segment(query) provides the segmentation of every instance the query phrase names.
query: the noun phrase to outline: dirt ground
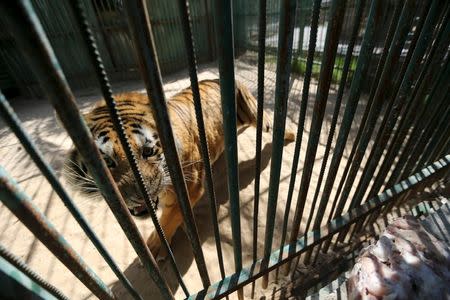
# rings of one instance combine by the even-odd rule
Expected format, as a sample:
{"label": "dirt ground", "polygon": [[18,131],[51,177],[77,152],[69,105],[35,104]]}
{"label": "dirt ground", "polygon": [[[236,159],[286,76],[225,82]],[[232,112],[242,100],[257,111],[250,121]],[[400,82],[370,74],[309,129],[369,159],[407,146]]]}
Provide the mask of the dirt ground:
{"label": "dirt ground", "polygon": [[[127,293],[110,269],[23,149],[15,136],[0,122],[0,163],[16,180],[58,230],[91,267],[112,289],[119,299],[128,299]],[[20,257],[44,278],[59,288],[71,299],[90,299],[96,297],[69,271],[4,207],[0,204],[0,243]],[[142,267],[138,263],[136,254],[104,201],[93,201],[71,192],[78,207],[131,282],[148,299],[159,299],[157,290]],[[26,129],[55,170],[60,174],[65,155],[72,143],[65,132],[56,124],[52,109],[45,99],[20,98],[12,100],[12,105],[22,121]],[[255,152],[255,128],[249,128],[239,135],[239,164],[241,212],[241,230],[244,266],[251,264],[252,254],[253,211]],[[234,267],[228,197],[226,191],[225,160],[222,156],[214,166],[214,178],[217,195],[220,233],[226,273],[234,274]],[[207,198],[203,197],[194,210],[211,282],[221,280]],[[181,273],[190,292],[194,293],[203,289],[188,240],[183,230],[178,230],[173,241],[173,250]],[[264,133],[263,137],[258,242],[258,254],[262,254],[266,215],[271,153],[271,134]],[[295,143],[290,143],[284,150],[275,228],[274,248],[279,248],[287,192]],[[336,91],[332,89],[330,95],[305,210],[307,215],[311,210],[310,203],[315,189],[332,116]],[[292,223],[309,132],[316,87],[315,82],[311,85],[306,124],[301,147],[301,156],[290,215]],[[301,78],[291,80],[287,127],[296,132],[302,86]],[[238,61],[236,65],[236,78],[248,86],[255,96],[257,87],[257,70],[255,65]],[[181,72],[164,78],[164,87],[168,97],[190,84],[187,72]],[[266,111],[273,110],[275,79],[274,67],[266,69],[265,86]],[[185,298],[172,272],[168,261],[158,263],[160,268],[177,298]],[[77,102],[83,111],[87,111],[99,97],[99,90],[78,92]],[[149,235],[153,227],[150,217],[134,218],[144,238]],[[215,64],[200,67],[199,79],[219,78]],[[113,86],[115,92],[127,90],[144,90],[141,82],[135,82]],[[341,163],[341,171],[351,149],[351,141],[356,134],[357,125],[351,131],[348,145]],[[358,125],[363,111],[360,106],[355,121]],[[249,292],[250,288],[245,288],[245,294]]]}

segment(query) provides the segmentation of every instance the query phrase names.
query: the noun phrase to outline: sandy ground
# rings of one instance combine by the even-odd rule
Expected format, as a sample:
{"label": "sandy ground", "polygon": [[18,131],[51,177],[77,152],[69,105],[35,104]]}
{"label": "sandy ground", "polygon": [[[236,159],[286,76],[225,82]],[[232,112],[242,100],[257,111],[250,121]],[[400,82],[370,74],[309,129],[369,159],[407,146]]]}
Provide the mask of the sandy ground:
{"label": "sandy ground", "polygon": [[[17,181],[64,237],[92,268],[113,290],[119,299],[128,299],[127,293],[44,178],[9,129],[0,122],[0,163]],[[89,290],[54,257],[6,208],[0,205],[0,243],[19,256],[48,281],[58,287],[71,299],[88,299],[95,298]],[[146,299],[159,299],[157,290],[137,260],[136,255],[117,222],[104,201],[91,201],[71,192],[78,207],[126,275]],[[23,124],[50,163],[59,174],[67,151],[72,143],[65,132],[56,124],[51,107],[45,99],[15,99],[12,103]],[[252,248],[255,147],[256,130],[249,128],[239,135],[239,157],[242,245],[244,266],[251,263]],[[219,224],[226,274],[234,273],[231,231],[229,219],[229,203],[226,191],[225,161],[222,156],[214,167],[215,185],[217,193]],[[220,275],[208,203],[204,196],[194,210],[207,265],[212,283],[220,280]],[[190,292],[194,293],[202,289],[201,283],[188,240],[182,229],[177,231],[173,241],[173,248],[180,271]],[[271,152],[271,134],[264,133],[263,137],[260,200],[258,254],[262,254],[266,215]],[[274,248],[279,246],[286,198],[295,142],[284,147],[283,161],[275,227]],[[336,91],[331,90],[309,193],[305,213],[311,212],[310,202],[315,189],[331,120]],[[296,131],[302,83],[301,78],[291,80],[291,85],[287,120],[288,128]],[[310,92],[311,97],[308,104],[307,122],[301,148],[301,156],[291,212],[291,224],[297,197],[302,168],[307,144],[316,86],[313,82]],[[257,70],[255,65],[237,61],[236,77],[247,85],[255,96],[257,85]],[[186,71],[164,78],[166,94],[170,96],[190,84]],[[275,83],[275,68],[271,64],[266,71],[265,85],[266,109],[269,113],[273,107]],[[160,268],[178,299],[185,297],[172,273],[168,262],[160,262]],[[99,91],[82,91],[77,98],[79,106],[85,112],[99,97]],[[152,221],[148,218],[134,218],[145,239],[153,229]],[[200,68],[199,79],[218,78],[217,69],[213,65]],[[132,90],[144,90],[141,82],[113,86],[115,91]],[[356,125],[352,130],[341,167],[341,171],[348,156],[357,130]],[[359,124],[362,113],[361,106],[354,121]],[[246,295],[251,289],[245,288]]]}

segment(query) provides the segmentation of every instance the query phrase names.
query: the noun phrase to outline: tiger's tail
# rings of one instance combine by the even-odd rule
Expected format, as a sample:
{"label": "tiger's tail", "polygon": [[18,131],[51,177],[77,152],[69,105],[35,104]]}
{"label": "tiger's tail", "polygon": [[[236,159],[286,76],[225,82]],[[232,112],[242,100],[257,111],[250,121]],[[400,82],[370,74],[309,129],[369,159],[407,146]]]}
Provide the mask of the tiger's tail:
{"label": "tiger's tail", "polygon": [[[236,88],[237,114],[237,118],[238,126],[257,126],[257,100],[243,84],[236,82]],[[263,115],[263,131],[268,132],[272,131],[272,124],[269,116],[264,110]],[[289,142],[295,141],[295,134],[290,130],[286,128],[284,139]]]}

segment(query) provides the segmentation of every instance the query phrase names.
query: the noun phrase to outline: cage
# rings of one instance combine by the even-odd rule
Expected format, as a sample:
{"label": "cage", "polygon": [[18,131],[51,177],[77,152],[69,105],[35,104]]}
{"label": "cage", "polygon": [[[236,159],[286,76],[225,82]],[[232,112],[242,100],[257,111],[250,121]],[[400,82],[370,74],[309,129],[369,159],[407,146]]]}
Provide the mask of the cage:
{"label": "cage", "polygon": [[[331,281],[347,268],[355,254],[384,228],[393,215],[426,214],[428,210],[417,195],[434,185],[447,185],[449,165],[449,6],[446,1],[338,0],[229,1],[85,0],[70,1],[22,0],[0,3],[3,31],[0,36],[0,113],[3,120],[1,132],[0,187],[2,230],[0,236],[1,296],[12,298],[132,299],[306,297],[312,289]],[[152,101],[144,103],[163,152],[165,177],[169,182],[174,203],[163,202],[168,196],[153,194],[143,156],[155,156],[155,151],[141,143],[138,154],[133,133],[145,136],[142,125],[127,122],[130,113],[120,99],[135,89]],[[77,170],[91,176],[84,190],[95,189],[103,200],[83,196],[69,188],[70,180],[60,177],[71,142],[77,151]],[[122,161],[111,160],[101,142],[106,133],[94,133],[95,118],[87,115],[98,98],[105,99],[96,116],[108,118],[108,132],[114,135],[116,149],[121,149]],[[131,216],[130,199],[114,172],[114,165],[125,164],[139,199],[139,207],[147,208],[150,219]],[[175,118],[187,113],[172,108],[182,88],[186,88],[191,118],[177,125]],[[191,148],[201,159],[190,161],[179,132],[189,129]],[[148,235],[161,242],[155,253],[154,243],[144,240]],[[169,226],[178,218],[185,233]],[[207,97],[217,99],[217,110],[208,106]],[[179,215],[163,216],[175,206]],[[193,165],[203,176],[193,177]],[[57,128],[53,110],[62,126]],[[200,191],[194,196],[193,185]],[[211,134],[211,124],[218,126]]]}

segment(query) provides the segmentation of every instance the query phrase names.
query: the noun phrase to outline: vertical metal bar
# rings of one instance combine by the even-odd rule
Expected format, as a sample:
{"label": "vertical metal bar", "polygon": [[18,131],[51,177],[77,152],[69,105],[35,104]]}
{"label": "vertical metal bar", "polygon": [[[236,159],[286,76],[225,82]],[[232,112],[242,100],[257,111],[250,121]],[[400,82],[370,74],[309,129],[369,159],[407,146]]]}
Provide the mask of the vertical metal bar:
{"label": "vertical metal bar", "polygon": [[261,161],[262,135],[264,104],[264,102],[265,56],[266,28],[266,12],[267,0],[259,0],[259,17],[258,48],[258,92],[257,99],[258,103],[257,110],[257,119],[256,142],[256,153],[254,193],[254,203],[253,226],[253,261],[256,261],[258,257],[257,249],[258,245],[258,223],[259,207],[260,185]]}
{"label": "vertical metal bar", "polygon": [[121,281],[135,299],[141,299],[136,291],[117,265],[109,253],[100,241],[72,200],[57,178],[53,169],[45,161],[42,155],[35,145],[23,129],[17,116],[0,90],[0,115],[17,137],[27,152],[51,185],[64,204],[102,256],[111,268],[120,281]]}
{"label": "vertical metal bar", "polygon": [[205,132],[205,128],[202,110],[200,94],[198,83],[196,59],[195,46],[192,34],[192,28],[189,9],[189,2],[186,0],[179,0],[178,3],[181,19],[181,24],[183,31],[185,41],[185,45],[188,58],[189,71],[191,83],[191,87],[193,94],[196,119],[199,134],[201,155],[205,170],[206,186],[206,191],[210,204],[216,247],[221,275],[223,279],[225,275],[223,261],[223,257],[220,238],[217,213],[217,204],[214,189],[210,159],[209,158],[209,151]]}
{"label": "vertical metal bar", "polygon": [[321,0],[314,0],[313,4],[311,22],[310,31],[310,35],[305,72],[303,81],[302,94],[300,108],[296,138],[290,178],[285,210],[283,221],[282,234],[280,247],[283,247],[287,234],[287,229],[292,200],[300,155],[303,134],[309,95],[309,91],[315,52],[319,17],[320,14]]}
{"label": "vertical metal bar", "polygon": [[37,283],[51,294],[58,299],[66,300],[70,299],[67,297],[57,288],[43,279],[41,276],[36,273],[31,269],[29,267],[23,260],[9,251],[2,245],[0,243],[0,256],[26,275]]}
{"label": "vertical metal bar", "polygon": [[[295,17],[297,0],[285,0],[281,2],[278,41],[276,77],[274,114],[272,144],[273,151],[272,152],[270,173],[265,236],[264,241],[264,258],[268,259],[272,249],[276,212],[278,197],[281,167],[283,151],[287,108],[287,102],[289,94],[289,81],[291,70],[291,64],[293,48],[293,37],[295,21]],[[265,289],[268,284],[268,273],[263,279],[262,285]]]}
{"label": "vertical metal bar", "polygon": [[[413,106],[414,98],[412,95],[408,97],[414,78],[417,73],[422,59],[429,44],[427,40],[431,38],[432,34],[432,30],[425,31],[429,28],[422,28],[423,21],[417,24],[414,36],[418,36],[416,48],[411,43],[409,51],[412,55],[411,60],[406,59],[403,65],[407,64],[406,72],[400,72],[399,78],[402,78],[401,83],[398,89],[394,88],[393,98],[387,108],[381,125],[374,143],[366,165],[363,171],[362,177],[358,184],[352,200],[353,205],[352,208],[360,204],[362,200],[367,188],[384,151],[392,135],[392,131],[400,115],[400,111],[405,105],[405,101],[407,107]],[[421,19],[426,18],[423,13]],[[426,70],[425,68],[422,70],[423,74]],[[415,88],[418,88],[419,84],[416,84]],[[432,60],[429,56],[427,60]],[[428,32],[428,34],[423,34]],[[407,117],[407,115],[402,118]]]}
{"label": "vertical metal bar", "polygon": [[[360,124],[365,124],[369,115],[370,107],[373,102],[377,84],[381,76],[383,69],[395,31],[402,8],[401,2],[397,0],[391,20],[381,56],[377,66],[374,78],[370,91],[370,93],[367,104],[362,118]],[[352,142],[355,146],[353,147],[349,156],[340,181],[329,213],[327,223],[331,220],[335,211],[338,199],[344,183],[347,176],[356,151],[356,146],[359,142],[362,136],[362,131],[358,131],[355,138]],[[329,199],[336,175],[338,165],[335,170],[330,167],[330,171],[333,175],[330,179],[330,181],[325,184],[324,193]],[[341,152],[339,159],[340,160],[342,156]],[[345,114],[344,119],[345,121]]]}
{"label": "vertical metal bar", "polygon": [[112,292],[108,287],[94,272],[75,251],[58,231],[53,226],[41,211],[34,205],[32,201],[19,187],[17,182],[10,177],[4,169],[0,165],[0,201],[29,229],[57,258],[88,288],[100,299],[114,299]]}
{"label": "vertical metal bar", "polygon": [[[328,163],[328,158],[338,119],[341,104],[351,62],[353,55],[353,50],[359,30],[365,4],[365,0],[358,0],[356,4],[356,10],[353,27],[346,54],[338,90],[333,114],[323,159],[316,188],[311,207],[315,208],[319,194],[327,163]],[[323,218],[324,211],[328,200],[320,199],[325,203],[320,203],[314,223],[313,229],[315,229],[319,227]],[[313,215],[313,210],[309,215],[305,231],[306,233],[309,229]]]}
{"label": "vertical metal bar", "polygon": [[234,61],[234,41],[233,37],[232,2],[229,0],[223,0],[215,2],[214,13],[214,19],[216,38],[216,47],[219,67],[220,83],[224,132],[225,148],[225,156],[227,165],[228,193],[230,201],[230,213],[234,256],[235,270],[240,271],[242,267],[241,225],[240,220],[239,181],[238,165],[236,111],[235,86]]}
{"label": "vertical metal bar", "polygon": [[[408,133],[409,129],[420,121],[420,112],[424,111],[429,100],[425,101],[425,95],[432,83],[436,81],[437,76],[435,74],[439,66],[442,62],[442,58],[447,50],[447,46],[450,40],[450,24],[442,23],[442,27],[446,27],[445,30],[440,31],[429,54],[424,70],[417,81],[419,86],[417,93],[412,94],[415,99],[416,103],[412,104],[414,108],[410,109],[408,113],[402,120],[390,146],[375,179],[375,181],[368,195],[369,199],[378,193],[386,178],[386,176],[393,164],[395,157],[398,156],[401,146],[405,144],[411,137]],[[448,56],[445,60],[449,60]]]}
{"label": "vertical metal bar", "polygon": [[314,107],[313,109],[314,113],[312,117],[304,168],[302,173],[302,177],[300,187],[290,240],[292,242],[296,240],[300,229],[301,219],[302,219],[312,173],[321,130],[323,120],[329,91],[338,42],[343,22],[346,4],[346,0],[334,0],[331,5],[329,24],[327,31],[324,51],[324,55],[322,59],[320,76],[317,91]]}
{"label": "vertical metal bar", "polygon": [[404,5],[402,13],[393,39],[393,43],[390,48],[383,71],[374,96],[374,101],[370,107],[370,111],[366,124],[362,124],[358,130],[362,130],[362,137],[357,147],[348,176],[339,199],[336,211],[336,215],[340,214],[344,208],[354,180],[368,144],[374,131],[378,117],[381,111],[382,104],[385,100],[386,95],[392,79],[392,75],[398,62],[398,59],[408,34],[411,22],[414,16],[415,0],[408,0]]}
{"label": "vertical metal bar", "polygon": [[[450,135],[446,135],[446,133],[450,132],[450,122],[448,122],[448,119],[442,119],[440,124],[438,125],[438,129],[433,133],[433,137],[430,140],[430,142],[426,149],[424,153],[425,158],[422,164],[419,163],[418,166],[427,164],[431,161],[436,160],[441,153],[441,152],[445,151],[445,147],[450,139]],[[437,142],[433,143],[431,141],[435,141],[433,140],[437,140]]]}
{"label": "vertical metal bar", "polygon": [[204,287],[210,284],[209,277],[196,226],[186,186],[175,143],[172,129],[167,109],[157,57],[154,44],[154,41],[145,0],[125,1],[125,5],[131,30],[134,40],[137,52],[140,68],[146,87],[148,95],[151,100],[152,109],[156,123],[170,175],[186,226],[186,231],[192,246],[197,267]]}
{"label": "vertical metal bar", "polygon": [[114,128],[117,133],[122,147],[125,153],[132,170],[136,182],[139,188],[140,192],[149,211],[154,225],[160,239],[168,254],[170,263],[180,285],[188,297],[189,293],[176,264],[172,251],[157,218],[155,204],[156,199],[151,199],[145,184],[135,156],[129,143],[123,125],[121,117],[119,114],[110,83],[103,65],[102,59],[96,45],[95,40],[88,24],[82,0],[70,2],[79,26],[81,30],[82,36],[87,48],[88,54],[95,72],[96,77],[107,105]]}
{"label": "vertical metal bar", "polygon": [[436,97],[441,100],[442,105],[438,106],[440,107],[433,116],[427,126],[420,135],[419,139],[415,146],[412,148],[411,155],[408,160],[402,172],[403,172],[400,178],[404,176],[409,176],[414,169],[418,162],[423,151],[433,132],[437,129],[437,125],[439,124],[440,120],[445,119],[448,121],[447,117],[447,113],[441,114],[444,110],[449,108],[448,103],[448,93],[450,89],[447,84],[447,89],[444,88],[439,91],[440,92]]}
{"label": "vertical metal bar", "polygon": [[[446,90],[442,88],[447,81],[450,75],[450,64],[448,59],[445,67],[438,79],[433,86],[431,93],[428,98],[438,105],[431,105],[422,111],[419,120],[425,120],[425,122],[417,122],[411,132],[410,137],[404,148],[405,150],[401,153],[397,163],[389,178],[386,185],[387,187],[391,186],[398,181],[409,159],[413,152],[407,149],[415,149],[419,141],[424,129],[430,126],[430,123],[434,123],[436,116],[441,115],[440,111],[445,103]],[[436,96],[436,93],[440,93],[440,96]],[[445,100],[439,103],[439,99]]]}
{"label": "vertical metal bar", "polygon": [[92,136],[75,103],[74,97],[63,74],[60,66],[40,23],[35,14],[29,0],[22,0],[9,3],[0,2],[0,11],[8,23],[10,31],[14,33],[21,50],[23,51],[37,78],[63,123],[94,180],[139,257],[145,268],[160,290],[165,299],[172,299],[173,295],[160,273],[157,266],[136,226],[114,181],[93,140]]}
{"label": "vertical metal bar", "polygon": [[[368,71],[371,56],[374,46],[374,38],[376,33],[376,29],[381,20],[382,12],[382,8],[381,1],[372,1],[365,32],[357,65],[350,88],[349,94],[341,126],[339,132],[331,163],[330,162],[329,172],[325,183],[321,201],[322,207],[329,198],[344,150],[354,116],[357,108],[362,87],[364,83],[364,79]],[[329,246],[329,240],[325,244],[323,251],[327,251]],[[319,207],[319,211],[325,209],[323,208]],[[336,205],[334,201],[333,206]],[[331,213],[329,217],[330,220]]]}
{"label": "vertical metal bar", "polygon": [[273,130],[273,148],[270,172],[268,201],[264,247],[264,257],[268,258],[272,249],[273,237],[279,186],[285,129],[285,125],[287,109],[287,101],[289,93],[289,81],[291,70],[291,65],[294,27],[295,23],[296,0],[285,0],[281,2],[280,13],[277,66],[276,73],[275,101]]}
{"label": "vertical metal bar", "polygon": [[[313,208],[308,217],[306,225],[305,232],[308,232],[312,221],[314,210],[318,198],[326,167],[330,150],[334,135],[344,91],[351,61],[353,54],[353,49],[356,41],[365,4],[365,0],[358,0],[356,6],[356,11],[350,39],[348,44],[347,51],[342,69],[341,78],[336,98],[335,106],[329,131],[323,159],[316,188],[311,206]],[[319,206],[315,219],[313,228],[315,229],[319,227],[324,215],[327,202],[323,199]],[[304,262],[308,265],[313,249],[312,249],[305,254]],[[323,243],[320,243],[317,248],[317,253],[313,263],[314,264],[318,257]]]}

